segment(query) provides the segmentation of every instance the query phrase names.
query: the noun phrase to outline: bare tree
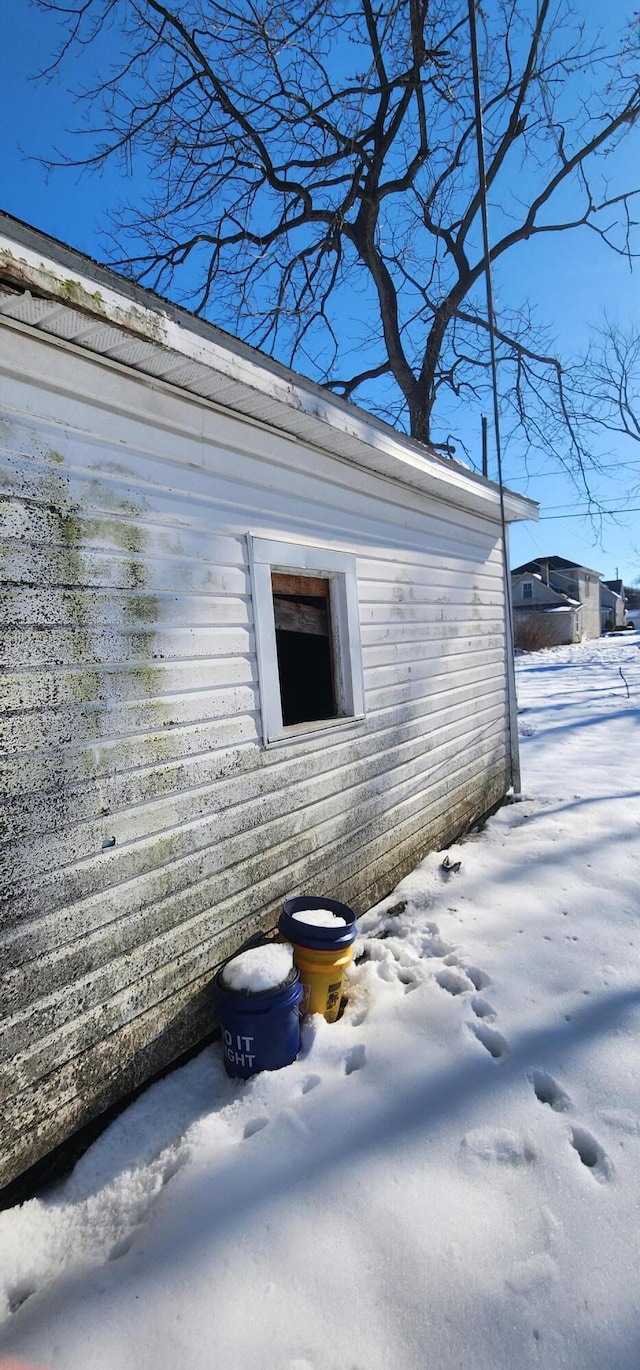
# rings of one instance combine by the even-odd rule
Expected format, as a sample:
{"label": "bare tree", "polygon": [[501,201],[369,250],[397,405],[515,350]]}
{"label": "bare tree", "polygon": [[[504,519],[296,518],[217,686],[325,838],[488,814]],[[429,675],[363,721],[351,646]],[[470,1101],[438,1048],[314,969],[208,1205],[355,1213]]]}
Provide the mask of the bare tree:
{"label": "bare tree", "polygon": [[[483,398],[489,378],[466,0],[59,0],[36,0],[67,26],[50,74],[88,45],[110,66],[84,98],[93,111],[93,149],[71,163],[99,168],[118,157],[128,173],[137,168],[150,192],[122,208],[117,218],[118,264],[155,289],[178,291],[190,305],[347,397],[355,395],[424,441],[432,440],[438,411]],[[554,454],[568,471],[583,473],[587,453],[561,360],[536,326],[527,297],[527,243],[569,231],[596,234],[614,252],[632,257],[637,183],[625,179],[622,159],[603,160],[640,119],[640,81],[632,28],[615,47],[587,34],[562,0],[495,0],[479,13],[486,152],[495,266],[517,253],[523,283],[522,306],[499,307],[498,353],[504,406],[527,443]]]}
{"label": "bare tree", "polygon": [[575,389],[582,382],[585,394],[584,413],[600,427],[640,443],[640,327],[633,325],[626,327],[608,320],[593,340],[585,359],[575,378]]}

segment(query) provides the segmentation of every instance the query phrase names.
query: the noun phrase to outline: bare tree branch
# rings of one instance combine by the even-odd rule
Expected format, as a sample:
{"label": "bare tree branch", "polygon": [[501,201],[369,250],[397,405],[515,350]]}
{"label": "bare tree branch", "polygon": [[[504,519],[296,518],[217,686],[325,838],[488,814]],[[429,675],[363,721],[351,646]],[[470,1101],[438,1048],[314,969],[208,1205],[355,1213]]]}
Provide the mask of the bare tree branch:
{"label": "bare tree branch", "polygon": [[[83,152],[62,158],[68,165],[98,169],[119,160],[127,174],[131,200],[113,213],[114,261],[138,279],[174,294],[244,337],[310,373],[347,398],[359,390],[371,406],[429,442],[441,408],[449,428],[451,403],[482,402],[488,383],[486,333],[478,296],[484,262],[478,248],[479,197],[474,146],[474,110],[464,0],[142,0],[34,0],[63,24],[60,51],[46,70],[49,75],[81,53],[84,72],[93,51],[123,54],[80,95],[91,112],[94,132]],[[639,250],[635,205],[640,189],[632,159],[603,158],[640,125],[639,43],[633,25],[609,48],[559,0],[495,0],[479,14],[488,188],[496,209],[491,257],[496,264],[542,235],[591,233],[631,263]],[[497,338],[503,412],[528,446],[545,450],[585,489],[590,461],[590,438],[597,422],[640,440],[636,394],[629,383],[638,353],[613,347],[606,362],[595,347],[589,358],[597,402],[582,403],[579,377],[546,342],[525,299],[501,310]]]}

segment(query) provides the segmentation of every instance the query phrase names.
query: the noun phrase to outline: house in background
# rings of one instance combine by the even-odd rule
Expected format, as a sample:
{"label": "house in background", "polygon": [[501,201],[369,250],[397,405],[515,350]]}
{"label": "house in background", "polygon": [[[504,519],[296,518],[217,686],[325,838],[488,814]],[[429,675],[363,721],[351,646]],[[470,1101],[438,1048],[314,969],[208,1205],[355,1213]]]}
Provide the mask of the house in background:
{"label": "house in background", "polygon": [[568,644],[581,641],[581,607],[578,602],[546,585],[538,574],[529,572],[522,575],[512,574],[512,594],[515,646],[524,650]]}
{"label": "house in background", "polygon": [[625,600],[625,607],[628,623],[631,618],[636,623],[640,622],[640,589],[637,585],[633,586],[625,585],[623,588]]}
{"label": "house in background", "polygon": [[601,631],[605,632],[626,626],[626,600],[623,582],[620,578],[605,581],[601,581],[600,588],[601,616]]}
{"label": "house in background", "polygon": [[[0,634],[4,678],[0,704],[4,832],[0,852],[0,1187],[198,1041],[213,1027],[210,987],[215,968],[253,932],[274,925],[284,896],[305,891],[341,898],[361,912],[384,895],[424,854],[451,841],[504,797],[517,771],[515,704],[500,489],[457,462],[445,459],[212,326],[7,216],[0,216],[0,470],[4,598]],[[538,517],[533,502],[506,491],[506,521]]]}
{"label": "house in background", "polygon": [[[601,632],[600,599],[600,578],[598,572],[576,564],[559,556],[550,556],[533,560],[513,569],[511,578],[514,619],[514,635],[516,642],[534,626],[539,633],[541,646],[569,644],[599,637]],[[535,624],[529,622],[535,615]]]}

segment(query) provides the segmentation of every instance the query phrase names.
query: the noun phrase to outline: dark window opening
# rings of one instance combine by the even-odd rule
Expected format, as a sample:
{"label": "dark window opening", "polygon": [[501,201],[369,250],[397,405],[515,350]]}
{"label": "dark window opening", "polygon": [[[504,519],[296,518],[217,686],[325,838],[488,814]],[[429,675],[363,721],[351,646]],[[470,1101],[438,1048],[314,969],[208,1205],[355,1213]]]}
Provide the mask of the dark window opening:
{"label": "dark window opening", "polygon": [[338,713],[334,680],[333,643],[329,580],[321,577],[297,575],[286,575],[273,572],[272,581],[278,667],[283,722],[285,726],[337,717]]}
{"label": "dark window opening", "polygon": [[533,587],[531,582],[524,582],[522,585],[522,599],[533,599]]}

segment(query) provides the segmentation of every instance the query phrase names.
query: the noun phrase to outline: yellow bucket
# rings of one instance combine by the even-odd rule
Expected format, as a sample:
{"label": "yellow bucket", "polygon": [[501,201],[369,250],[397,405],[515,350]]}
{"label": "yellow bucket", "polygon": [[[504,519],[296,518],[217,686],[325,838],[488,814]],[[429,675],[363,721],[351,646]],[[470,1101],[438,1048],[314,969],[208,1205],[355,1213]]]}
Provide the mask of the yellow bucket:
{"label": "yellow bucket", "polygon": [[293,944],[294,962],[299,972],[303,992],[300,1008],[301,1013],[322,1014],[329,1023],[335,1021],[339,1011],[346,971],[353,958],[353,945],[335,951],[319,951]]}
{"label": "yellow bucket", "polygon": [[335,1021],[339,1012],[346,970],[353,960],[353,944],[356,934],[356,915],[353,909],[339,901],[322,896],[302,895],[285,900],[278,925],[280,933],[293,947],[294,963],[298,970],[303,990],[303,996],[300,1007],[301,1013],[322,1014],[329,1023]]}

